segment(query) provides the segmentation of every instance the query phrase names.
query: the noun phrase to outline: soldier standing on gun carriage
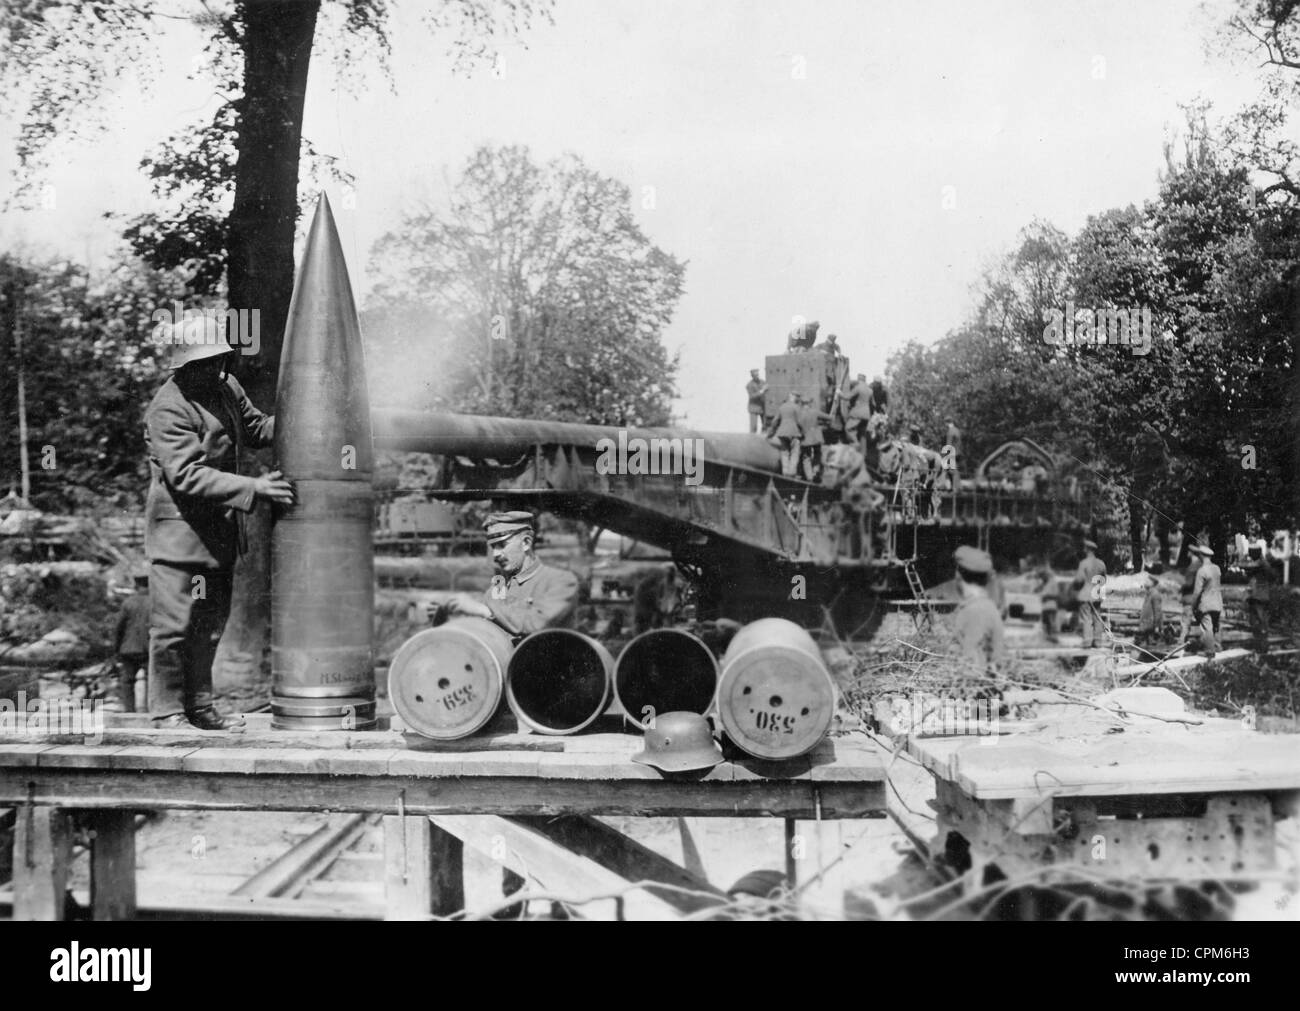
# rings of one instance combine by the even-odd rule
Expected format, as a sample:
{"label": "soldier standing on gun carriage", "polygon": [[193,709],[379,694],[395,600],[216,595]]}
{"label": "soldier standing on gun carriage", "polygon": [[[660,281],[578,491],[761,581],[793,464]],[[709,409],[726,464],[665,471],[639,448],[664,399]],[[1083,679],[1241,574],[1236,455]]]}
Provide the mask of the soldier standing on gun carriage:
{"label": "soldier standing on gun carriage", "polygon": [[799,417],[801,433],[801,464],[804,478],[811,483],[819,483],[822,472],[822,455],[825,439],[822,425],[832,420],[830,415],[820,410],[812,397],[806,396],[802,399],[802,406]]}
{"label": "soldier standing on gun carriage", "polygon": [[767,386],[759,377],[759,369],[750,369],[751,377],[746,386],[748,400],[749,430],[751,434],[761,431],[765,423],[765,411],[764,396],[767,390]]}
{"label": "soldier standing on gun carriage", "polygon": [[788,477],[796,476],[800,461],[802,430],[800,422],[800,409],[797,393],[791,392],[784,403],[780,405],[777,414],[766,433],[769,437],[774,434],[780,445],[782,475]]}

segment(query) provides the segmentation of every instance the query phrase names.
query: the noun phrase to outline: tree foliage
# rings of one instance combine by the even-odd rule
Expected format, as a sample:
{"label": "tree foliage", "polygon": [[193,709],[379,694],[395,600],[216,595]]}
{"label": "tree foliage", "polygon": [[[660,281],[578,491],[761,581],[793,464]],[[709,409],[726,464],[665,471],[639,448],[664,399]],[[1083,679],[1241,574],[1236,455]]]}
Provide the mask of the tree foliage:
{"label": "tree foliage", "polygon": [[[143,89],[152,85],[166,22],[192,21],[208,38],[195,72],[213,84],[221,99],[212,117],[178,133],[142,162],[154,181],[160,208],[129,223],[125,233],[135,252],[158,269],[185,271],[194,297],[216,293],[223,277],[229,306],[260,312],[261,354],[239,358],[237,369],[252,400],[265,407],[274,401],[283,331],[293,287],[295,228],[301,201],[299,160],[309,146],[301,135],[309,66],[315,51],[332,52],[344,83],[358,82],[352,66],[387,65],[389,8],[387,0],[208,0],[178,12],[159,0],[20,0],[0,6],[0,84],[22,115],[18,150],[20,183],[34,178],[52,150],[51,140],[100,125],[107,94],[130,72]],[[550,0],[440,0],[423,10],[425,23],[449,42],[456,64],[463,66],[483,57],[539,14],[549,17]],[[249,550],[236,570],[235,608],[222,647],[250,651],[263,645],[269,602],[270,538],[269,513],[259,509],[248,526]],[[246,467],[266,463],[265,455],[249,454]]]}
{"label": "tree foliage", "polygon": [[892,394],[901,428],[915,423],[932,436],[942,436],[950,419],[963,431],[963,450],[968,460],[978,460],[1004,442],[1022,436],[1075,451],[1088,433],[1072,409],[1080,406],[1070,399],[1070,371],[1054,359],[1042,340],[1044,310],[1062,306],[1067,294],[1069,237],[1047,223],[1035,222],[1022,231],[1018,246],[987,271],[978,287],[976,307],[967,323],[929,347],[915,341],[891,358]]}
{"label": "tree foliage", "polygon": [[[352,176],[300,134],[307,59],[323,55],[333,66],[339,86],[355,88],[364,82],[364,66],[388,74],[390,6],[385,0],[205,0],[186,9],[156,0],[19,0],[0,9],[0,78],[22,112],[17,146],[19,199],[30,196],[58,141],[103,130],[102,110],[112,89],[127,77],[144,91],[158,86],[162,67],[158,54],[179,22],[194,26],[205,41],[190,76],[210,84],[220,100],[206,118],[181,129],[142,156],[141,168],[152,181],[159,207],[124,222],[124,235],[133,251],[157,270],[183,270],[195,295],[229,294],[232,304],[260,308],[267,329],[267,361],[242,364],[258,367],[258,390],[273,392],[283,316],[291,293],[293,228],[301,207],[324,183],[350,184]],[[465,70],[493,55],[500,44],[549,14],[550,0],[441,0],[422,10],[422,21],[447,44],[455,67]],[[299,160],[307,170],[299,181]]]}
{"label": "tree foliage", "polygon": [[[148,340],[155,307],[187,294],[184,277],[155,271],[129,260],[92,281],[80,268],[64,261],[37,261],[5,254],[0,257],[0,329],[10,341],[20,327],[33,505],[52,511],[96,511],[116,507],[139,508],[149,481],[143,423],[143,410],[165,374],[158,347]],[[0,385],[0,411],[6,433],[18,433],[17,363],[13,346],[6,348],[6,381]],[[5,438],[0,445],[0,481],[17,486],[20,470],[18,438]]]}
{"label": "tree foliage", "polygon": [[[1116,544],[1127,540],[1133,558],[1141,558],[1148,523],[1182,525],[1194,536],[1204,531],[1219,552],[1232,531],[1295,525],[1298,515],[1295,326],[1300,220],[1294,207],[1254,183],[1247,156],[1210,130],[1204,108],[1192,108],[1180,149],[1168,148],[1158,196],[1139,207],[1117,208],[1092,216],[1073,238],[1037,222],[1023,232],[1018,246],[982,279],[979,302],[969,322],[930,348],[913,345],[891,359],[891,375],[906,416],[940,433],[939,411],[951,413],[964,433],[969,456],[979,456],[1006,439],[1024,435],[1050,446],[1067,467],[1073,461],[1128,507],[1097,518]],[[1073,306],[1076,313],[1146,307],[1152,315],[1150,352],[1138,356],[1122,346],[1052,346],[1043,339],[1049,312]]]}
{"label": "tree foliage", "polygon": [[381,278],[365,317],[375,403],[452,407],[472,412],[617,425],[652,425],[668,423],[678,358],[669,357],[660,339],[683,290],[684,264],[651,243],[633,218],[628,187],[596,172],[572,155],[537,165],[525,147],[481,147],[469,161],[444,210],[425,206],[407,214],[399,227],[376,243],[373,260]]}

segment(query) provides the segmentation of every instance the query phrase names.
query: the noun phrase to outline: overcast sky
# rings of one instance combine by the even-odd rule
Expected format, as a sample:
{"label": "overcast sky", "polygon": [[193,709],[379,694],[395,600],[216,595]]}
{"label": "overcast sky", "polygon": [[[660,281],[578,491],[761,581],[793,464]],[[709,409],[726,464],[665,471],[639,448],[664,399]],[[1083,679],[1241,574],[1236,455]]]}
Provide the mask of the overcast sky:
{"label": "overcast sky", "polygon": [[[438,198],[474,148],[483,143],[527,143],[541,160],[569,151],[632,187],[636,215],[653,242],[687,262],[686,291],[665,341],[682,352],[680,417],[701,429],[742,429],[746,372],[780,349],[795,314],[821,320],[862,372],[881,371],[888,353],[910,339],[934,341],[965,317],[979,271],[1011,246],[1020,227],[1041,217],[1072,233],[1092,214],[1154,195],[1166,132],[1182,123],[1178,103],[1208,96],[1224,113],[1247,101],[1256,88],[1254,67],[1206,58],[1203,45],[1225,18],[1225,4],[1169,0],[933,0],[927,3],[809,0],[558,0],[554,26],[540,25],[505,53],[499,74],[453,77],[442,45],[417,23],[411,2],[398,0],[392,30],[394,94],[376,73],[358,95],[342,91],[328,62],[313,62],[305,135],[358,177],[353,209],[331,194],[360,301],[365,302],[369,248],[416,199]],[[152,205],[138,166],[141,153],[214,107],[210,85],[184,80],[198,50],[198,34],[178,21],[163,38],[161,85],[148,90],[124,73],[100,138],[60,144],[50,178],[53,208],[4,216],[0,242],[104,263],[121,228],[103,220],[104,211],[137,212]],[[12,169],[12,130],[0,124],[0,171]]]}

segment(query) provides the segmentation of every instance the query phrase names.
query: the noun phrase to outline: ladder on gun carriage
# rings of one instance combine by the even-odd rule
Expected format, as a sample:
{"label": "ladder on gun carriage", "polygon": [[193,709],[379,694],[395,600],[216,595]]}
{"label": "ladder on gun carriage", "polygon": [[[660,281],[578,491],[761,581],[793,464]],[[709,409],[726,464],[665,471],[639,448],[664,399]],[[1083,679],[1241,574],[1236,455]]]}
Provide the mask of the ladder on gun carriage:
{"label": "ladder on gun carriage", "polygon": [[934,609],[915,566],[915,558],[905,560],[903,564],[905,575],[915,603],[914,619],[918,632],[923,625],[932,632],[934,628]]}

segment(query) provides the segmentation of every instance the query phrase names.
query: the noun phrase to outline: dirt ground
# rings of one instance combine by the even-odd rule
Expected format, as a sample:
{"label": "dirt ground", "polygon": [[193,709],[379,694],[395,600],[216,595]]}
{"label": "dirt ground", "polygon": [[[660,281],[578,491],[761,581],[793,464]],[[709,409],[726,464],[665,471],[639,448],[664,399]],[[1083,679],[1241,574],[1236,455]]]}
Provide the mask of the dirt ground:
{"label": "dirt ground", "polygon": [[[148,821],[137,833],[137,864],[141,906],[174,903],[180,895],[193,904],[227,895],[327,821],[330,816],[277,813],[171,812]],[[844,919],[847,902],[858,904],[865,895],[881,919],[911,919],[934,908],[907,909],[899,903],[939,883],[917,862],[902,831],[890,818],[860,821],[797,822],[795,839],[799,915],[811,919]],[[726,889],[751,871],[784,869],[783,823],[778,819],[612,818],[603,820],[659,854],[703,875],[713,884]],[[344,907],[360,915],[380,917],[383,909],[382,833],[376,824],[301,894],[301,900]],[[1293,818],[1278,825],[1278,872],[1256,888],[1234,895],[1233,920],[1300,920],[1300,896],[1295,889],[1295,869],[1300,866],[1300,828]],[[466,850],[466,899],[472,911],[500,898],[502,866],[488,854]],[[611,902],[594,902],[574,908],[587,919],[608,920],[615,916]],[[71,886],[84,902],[88,882],[85,856],[76,862]],[[953,918],[971,919],[970,913],[961,910]]]}
{"label": "dirt ground", "polygon": [[[328,820],[330,816],[311,814],[172,811],[153,818],[137,831],[137,867],[140,904],[144,907],[175,902],[180,895],[190,902],[226,896]],[[797,822],[794,850],[804,916],[835,919],[843,917],[845,889],[886,879],[899,870],[907,840],[887,818],[853,822]],[[784,870],[784,824],[778,819],[612,818],[603,820],[661,855],[703,875],[716,886],[727,888],[752,870]],[[380,915],[383,903],[382,832],[372,825],[361,840],[302,892],[302,900],[357,904],[359,912]],[[501,895],[501,865],[487,854],[466,852],[466,898],[486,903]],[[88,863],[84,854],[76,861],[70,887],[84,901],[88,886]],[[579,908],[588,919],[611,919],[614,913],[611,903],[600,902]]]}

